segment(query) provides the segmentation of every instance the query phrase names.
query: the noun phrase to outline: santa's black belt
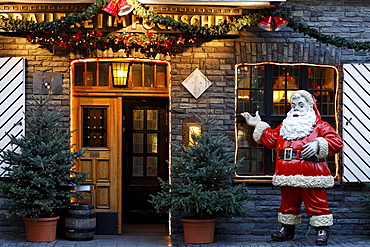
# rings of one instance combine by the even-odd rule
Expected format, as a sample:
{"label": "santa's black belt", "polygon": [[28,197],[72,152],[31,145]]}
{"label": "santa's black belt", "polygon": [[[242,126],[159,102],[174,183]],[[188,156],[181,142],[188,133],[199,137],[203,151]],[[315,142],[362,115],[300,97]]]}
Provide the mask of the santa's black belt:
{"label": "santa's black belt", "polygon": [[278,153],[278,155],[277,159],[283,159],[287,161],[289,161],[293,159],[311,161],[315,161],[319,162],[326,161],[326,159],[320,159],[314,156],[310,156],[312,157],[302,159],[300,156],[301,152],[301,150],[294,150],[291,148],[285,148],[284,150],[280,150]]}

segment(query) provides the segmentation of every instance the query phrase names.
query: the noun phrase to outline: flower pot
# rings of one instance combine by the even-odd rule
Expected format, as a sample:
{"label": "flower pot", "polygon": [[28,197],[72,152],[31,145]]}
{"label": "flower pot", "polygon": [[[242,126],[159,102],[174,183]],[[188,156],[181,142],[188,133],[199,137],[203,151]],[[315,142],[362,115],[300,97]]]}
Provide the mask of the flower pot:
{"label": "flower pot", "polygon": [[59,218],[59,216],[55,217],[49,218],[38,218],[38,219],[23,217],[23,218],[25,222],[26,233],[26,237],[27,241],[32,242],[50,242],[56,240],[56,233],[57,221]]}
{"label": "flower pot", "polygon": [[214,231],[216,219],[188,219],[182,218],[184,219],[181,219],[183,225],[184,231],[184,239],[186,243],[197,244],[205,244],[214,242]]}

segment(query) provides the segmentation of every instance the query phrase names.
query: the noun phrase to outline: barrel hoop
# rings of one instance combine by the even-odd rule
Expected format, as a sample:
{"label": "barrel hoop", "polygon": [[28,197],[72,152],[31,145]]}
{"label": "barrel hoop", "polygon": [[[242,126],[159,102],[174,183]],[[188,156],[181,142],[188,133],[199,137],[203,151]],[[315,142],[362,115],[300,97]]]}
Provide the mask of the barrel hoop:
{"label": "barrel hoop", "polygon": [[66,232],[71,233],[90,233],[95,232],[95,228],[87,229],[78,229],[66,228]]}
{"label": "barrel hoop", "polygon": [[72,214],[68,214],[67,213],[66,218],[72,218],[83,219],[94,218],[96,217],[95,214],[81,215]]}
{"label": "barrel hoop", "polygon": [[70,209],[79,210],[94,209],[94,206],[90,204],[72,204],[74,205],[69,205],[68,208]]}

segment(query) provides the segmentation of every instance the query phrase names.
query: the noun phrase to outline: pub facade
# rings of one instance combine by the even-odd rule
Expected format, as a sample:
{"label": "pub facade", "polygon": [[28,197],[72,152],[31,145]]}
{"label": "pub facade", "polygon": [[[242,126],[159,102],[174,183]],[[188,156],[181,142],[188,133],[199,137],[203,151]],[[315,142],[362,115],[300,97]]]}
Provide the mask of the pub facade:
{"label": "pub facade", "polygon": [[[259,111],[263,120],[275,127],[283,120],[290,107],[288,99],[294,90],[303,89],[315,95],[322,118],[333,126],[343,138],[345,145],[343,152],[327,159],[336,182],[335,187],[328,190],[329,204],[334,216],[333,234],[369,234],[370,215],[361,204],[361,195],[368,193],[365,183],[370,181],[369,170],[369,106],[370,44],[369,20],[370,5],[366,0],[336,1],[303,0],[233,1],[127,1],[128,5],[118,9],[107,8],[111,1],[104,0],[68,1],[27,1],[15,0],[0,3],[0,51],[1,149],[7,148],[7,133],[21,135],[24,131],[24,112],[33,94],[52,92],[52,105],[64,111],[63,128],[75,130],[71,141],[78,148],[89,148],[78,164],[79,171],[90,171],[88,183],[94,185],[93,198],[97,221],[97,234],[118,234],[141,233],[176,234],[182,231],[179,220],[180,214],[157,214],[148,199],[160,189],[157,177],[168,180],[170,176],[171,157],[176,154],[174,145],[188,144],[190,130],[199,126],[193,114],[219,116],[216,130],[230,137],[235,143],[235,159],[245,158],[232,183],[246,183],[251,196],[245,206],[246,217],[219,217],[215,234],[249,234],[268,235],[277,228],[277,211],[280,201],[279,188],[272,186],[271,180],[274,172],[274,152],[253,141],[253,128],[248,127],[239,113]],[[6,205],[0,204],[0,231],[16,233],[22,225],[4,217]],[[303,223],[297,229],[300,234],[314,233],[308,226],[308,218],[303,216]]]}

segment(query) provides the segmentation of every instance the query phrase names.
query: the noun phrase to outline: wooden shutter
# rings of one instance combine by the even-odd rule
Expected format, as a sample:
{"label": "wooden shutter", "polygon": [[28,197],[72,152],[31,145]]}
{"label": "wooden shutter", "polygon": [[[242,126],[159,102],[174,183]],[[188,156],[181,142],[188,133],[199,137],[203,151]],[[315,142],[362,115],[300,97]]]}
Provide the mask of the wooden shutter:
{"label": "wooden shutter", "polygon": [[343,156],[343,165],[344,169],[343,178],[343,182],[370,182],[370,64],[344,64],[343,103],[343,139],[344,143]]}
{"label": "wooden shutter", "polygon": [[[24,134],[25,125],[24,121],[25,119],[24,115],[25,109],[25,58],[13,57],[11,58],[0,58],[0,151],[11,148],[16,150],[16,147],[12,147],[9,143],[10,140],[7,134],[11,134],[19,137]],[[4,176],[4,168],[7,165],[0,161],[0,176]]]}

